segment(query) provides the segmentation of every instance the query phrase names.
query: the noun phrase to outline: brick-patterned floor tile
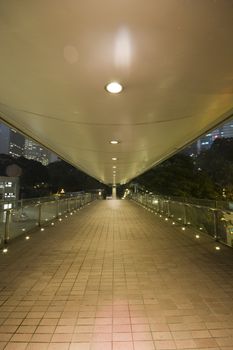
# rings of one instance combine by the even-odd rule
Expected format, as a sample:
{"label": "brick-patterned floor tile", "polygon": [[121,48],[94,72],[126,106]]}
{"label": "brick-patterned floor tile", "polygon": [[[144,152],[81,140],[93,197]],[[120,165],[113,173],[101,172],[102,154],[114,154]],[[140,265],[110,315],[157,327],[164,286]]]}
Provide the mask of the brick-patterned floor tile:
{"label": "brick-patterned floor tile", "polygon": [[34,234],[30,243],[30,249],[25,250],[25,242],[22,238],[11,242],[10,255],[0,255],[1,284],[5,286],[0,291],[0,349],[13,350],[169,350],[175,349],[224,350],[233,349],[233,309],[232,294],[233,284],[231,276],[233,270],[232,251],[224,248],[216,254],[213,241],[205,236],[197,243],[194,233],[190,229],[183,231],[160,218],[129,201],[98,201],[52,228],[46,227],[46,233]]}

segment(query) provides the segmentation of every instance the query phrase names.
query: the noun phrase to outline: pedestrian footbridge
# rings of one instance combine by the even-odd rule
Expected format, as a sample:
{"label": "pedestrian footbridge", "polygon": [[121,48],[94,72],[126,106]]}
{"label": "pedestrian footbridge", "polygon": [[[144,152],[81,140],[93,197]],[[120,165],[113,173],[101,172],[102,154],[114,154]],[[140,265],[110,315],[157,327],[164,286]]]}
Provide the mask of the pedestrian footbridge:
{"label": "pedestrian footbridge", "polygon": [[201,231],[199,240],[191,227],[183,231],[180,225],[173,225],[170,219],[166,221],[132,201],[124,200],[99,201],[93,202],[63,219],[34,232],[27,241],[23,235],[10,242],[7,253],[0,255],[0,349],[17,349],[99,350],[117,350],[196,349],[227,350],[233,348],[233,302],[232,298],[233,280],[233,262],[231,249],[222,245],[220,250],[216,250],[216,242]]}

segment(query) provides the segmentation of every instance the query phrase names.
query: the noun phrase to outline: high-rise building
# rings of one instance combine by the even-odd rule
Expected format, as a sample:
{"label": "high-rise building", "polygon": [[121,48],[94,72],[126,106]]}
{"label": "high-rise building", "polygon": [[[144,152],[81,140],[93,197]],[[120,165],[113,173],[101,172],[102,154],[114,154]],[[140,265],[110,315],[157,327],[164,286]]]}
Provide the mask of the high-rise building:
{"label": "high-rise building", "polygon": [[26,138],[25,140],[24,153],[25,158],[30,159],[32,159],[42,163],[45,166],[49,164],[50,160],[50,152],[46,149],[40,145],[31,140]]}
{"label": "high-rise building", "polygon": [[9,139],[10,131],[9,127],[4,124],[0,123],[0,154],[8,154],[9,152]]}
{"label": "high-rise building", "polygon": [[24,149],[25,139],[23,135],[19,133],[15,130],[14,129],[10,129],[9,140],[9,154],[15,158],[20,157],[24,155]]}
{"label": "high-rise building", "polygon": [[0,176],[0,201],[3,200],[5,201],[18,200],[19,194],[19,177],[14,177]]}
{"label": "high-rise building", "polygon": [[42,164],[46,166],[51,162],[55,162],[59,159],[56,155],[37,143],[27,138],[21,134],[17,131],[0,122],[0,154],[9,154],[16,158],[22,156],[28,159],[32,159],[42,163]]}
{"label": "high-rise building", "polygon": [[228,122],[220,125],[220,126],[207,134],[202,136],[197,142],[197,150],[199,154],[202,151],[209,149],[216,138],[229,138],[233,137],[233,120],[232,120]]}

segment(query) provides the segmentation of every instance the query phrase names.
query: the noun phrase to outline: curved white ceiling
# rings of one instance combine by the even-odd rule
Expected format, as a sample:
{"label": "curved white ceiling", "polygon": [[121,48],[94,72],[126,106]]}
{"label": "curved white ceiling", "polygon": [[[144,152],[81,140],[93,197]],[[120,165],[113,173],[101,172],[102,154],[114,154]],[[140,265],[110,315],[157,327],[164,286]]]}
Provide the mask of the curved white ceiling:
{"label": "curved white ceiling", "polygon": [[[105,183],[113,183],[112,166],[117,165],[116,183],[126,182],[167,157],[186,144],[231,114],[233,105],[233,2],[228,0],[116,0],[62,0],[44,0],[40,1],[26,0],[0,1],[0,106],[1,116],[4,120],[54,151],[63,158]],[[120,95],[111,95],[103,89],[107,83],[114,80],[121,82],[125,88]],[[108,142],[115,138],[121,142],[114,146]],[[118,161],[111,161],[115,155]]]}

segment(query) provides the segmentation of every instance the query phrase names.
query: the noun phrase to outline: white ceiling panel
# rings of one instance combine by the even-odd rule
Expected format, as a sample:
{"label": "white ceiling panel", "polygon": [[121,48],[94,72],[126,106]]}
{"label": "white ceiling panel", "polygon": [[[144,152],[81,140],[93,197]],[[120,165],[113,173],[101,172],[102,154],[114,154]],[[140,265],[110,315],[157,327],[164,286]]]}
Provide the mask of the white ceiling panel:
{"label": "white ceiling panel", "polygon": [[[64,159],[105,183],[112,183],[112,166],[117,165],[116,183],[124,183],[166,158],[216,124],[231,115],[233,104],[233,2],[228,0],[117,0],[72,0],[60,1],[10,0],[0,2],[0,111],[2,119],[54,151]],[[124,91],[117,95],[110,95],[104,88],[109,81],[120,81],[123,85]],[[113,138],[121,142],[117,145],[108,144]],[[118,161],[112,161],[112,157],[117,157]]]}

